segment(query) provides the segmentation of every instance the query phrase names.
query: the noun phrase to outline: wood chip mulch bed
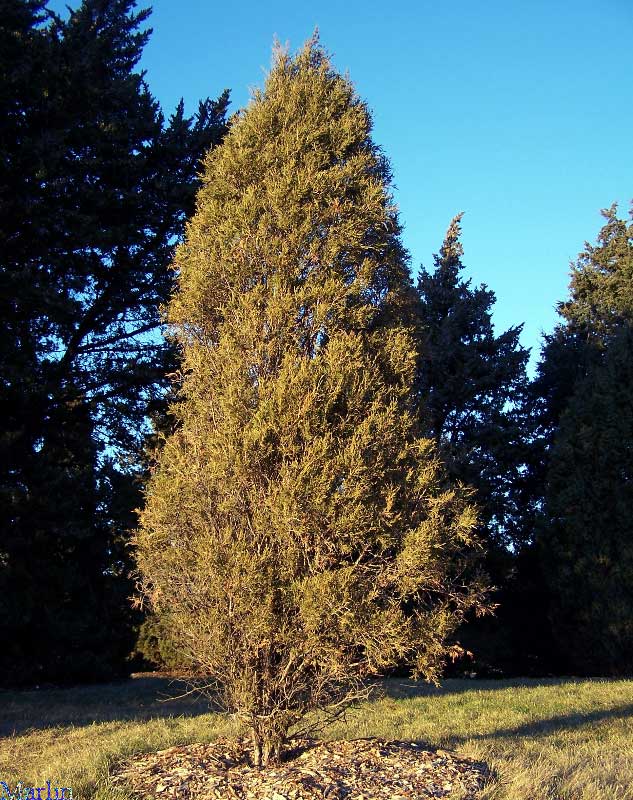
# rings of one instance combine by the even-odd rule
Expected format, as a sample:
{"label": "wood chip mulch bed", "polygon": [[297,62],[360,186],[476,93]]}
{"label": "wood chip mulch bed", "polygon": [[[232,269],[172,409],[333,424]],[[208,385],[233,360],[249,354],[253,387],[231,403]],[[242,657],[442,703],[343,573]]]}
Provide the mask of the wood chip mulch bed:
{"label": "wood chip mulch bed", "polygon": [[325,742],[306,740],[298,741],[280,765],[260,770],[252,768],[249,758],[249,740],[242,739],[219,739],[212,743],[173,747],[156,753],[137,755],[112,767],[111,781],[141,798],[182,798],[194,800],[317,800],[422,800],[454,796],[475,799],[486,782],[488,772],[486,764],[459,757],[448,751],[428,749],[416,743],[373,739]]}

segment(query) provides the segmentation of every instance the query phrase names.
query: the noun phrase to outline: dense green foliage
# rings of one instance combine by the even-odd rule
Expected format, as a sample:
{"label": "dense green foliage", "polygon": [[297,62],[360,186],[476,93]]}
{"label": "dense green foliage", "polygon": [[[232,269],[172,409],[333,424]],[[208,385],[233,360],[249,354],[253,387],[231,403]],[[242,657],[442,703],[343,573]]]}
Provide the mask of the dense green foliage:
{"label": "dense green foliage", "polygon": [[170,615],[166,612],[159,615],[148,613],[140,626],[133,656],[140,659],[151,668],[165,670],[184,675],[191,669],[191,664],[181,650],[177,633],[170,624]]}
{"label": "dense green foliage", "polygon": [[480,525],[490,545],[507,545],[515,540],[514,521],[517,516],[512,489],[521,463],[522,426],[515,412],[526,385],[525,367],[529,354],[520,344],[521,325],[495,336],[491,317],[495,296],[486,286],[473,287],[462,276],[461,214],[452,220],[432,273],[422,269],[418,278],[417,333],[419,351],[415,394],[418,416],[438,445],[451,477],[476,490],[476,499],[480,509]]}
{"label": "dense green foliage", "polygon": [[481,608],[481,585],[465,576],[465,565],[473,553],[476,517],[465,493],[448,487],[432,441],[421,437],[408,408],[415,367],[414,342],[393,315],[406,303],[410,287],[385,160],[372,141],[370,115],[349,82],[333,71],[323,50],[313,40],[294,57],[278,50],[264,89],[233,124],[222,145],[207,157],[197,209],[177,254],[178,284],[168,315],[182,349],[184,380],[175,413],[181,424],[163,446],[150,484],[136,544],[146,592],[157,611],[168,610],[192,666],[215,679],[226,707],[246,720],[252,731],[257,764],[276,759],[290,728],[303,722],[312,709],[338,710],[361,693],[366,678],[402,661],[412,662],[418,674],[436,678],[446,651],[446,640],[467,608]]}
{"label": "dense green foliage", "polygon": [[415,328],[418,356],[414,397],[417,416],[421,424],[436,441],[450,478],[474,489],[474,499],[479,509],[479,532],[486,544],[485,569],[497,590],[492,599],[502,606],[496,616],[469,621],[460,632],[460,639],[475,653],[478,670],[488,665],[505,670],[509,666],[513,620],[507,621],[505,614],[510,598],[507,591],[515,569],[515,557],[508,547],[518,547],[522,539],[521,470],[526,454],[526,429],[521,411],[527,385],[526,364],[530,353],[520,346],[521,325],[496,334],[492,322],[495,294],[484,285],[475,286],[463,276],[461,222],[461,213],[451,221],[440,251],[434,258],[434,271],[421,270],[418,278]]}
{"label": "dense green foliage", "polygon": [[158,334],[159,305],[168,299],[172,280],[168,267],[186,215],[192,212],[199,158],[223,133],[227,97],[201,103],[195,118],[186,118],[181,104],[167,124],[136,66],[149,33],[141,30],[149,12],[134,13],[132,0],[87,0],[64,21],[33,0],[2,0],[0,19],[0,309],[4,323],[0,349],[2,435],[0,439],[0,636],[5,646],[0,675],[8,680],[61,680],[102,675],[121,669],[133,642],[127,538],[140,493],[133,477],[149,414],[159,404],[173,356]]}
{"label": "dense green foliage", "polygon": [[540,450],[544,474],[542,507],[536,543],[549,604],[549,618],[562,667],[586,674],[629,674],[633,668],[633,359],[632,338],[633,312],[633,225],[618,218],[614,207],[604,212],[606,221],[595,246],[587,244],[572,270],[569,300],[558,307],[564,321],[545,344],[538,381],[542,386],[547,375],[551,395],[541,409],[549,424],[542,427]]}
{"label": "dense green foliage", "polygon": [[602,212],[606,222],[599,234],[596,245],[587,244],[572,268],[569,299],[558,306],[562,320],[551,333],[544,335],[543,346],[535,377],[528,391],[525,403],[526,416],[530,418],[534,441],[528,462],[531,488],[525,499],[532,512],[524,517],[529,537],[534,528],[534,518],[542,502],[548,457],[561,417],[579,381],[584,380],[601,358],[613,337],[617,336],[623,324],[630,324],[633,317],[633,259],[631,243],[631,224],[617,217],[617,210],[615,206]]}
{"label": "dense green foliage", "polygon": [[599,234],[596,245],[587,244],[572,268],[569,300],[560,304],[559,311],[570,329],[584,331],[590,340],[600,346],[606,346],[618,333],[623,324],[631,324],[633,317],[633,207],[629,214],[629,220],[618,218],[616,205],[601,212],[606,221]]}
{"label": "dense green foliage", "polygon": [[557,642],[565,657],[564,661],[575,671],[587,674],[632,674],[633,664],[633,331],[625,325],[606,351],[602,360],[577,387],[562,417],[550,460],[546,492],[546,522],[539,539],[551,602],[550,614]]}

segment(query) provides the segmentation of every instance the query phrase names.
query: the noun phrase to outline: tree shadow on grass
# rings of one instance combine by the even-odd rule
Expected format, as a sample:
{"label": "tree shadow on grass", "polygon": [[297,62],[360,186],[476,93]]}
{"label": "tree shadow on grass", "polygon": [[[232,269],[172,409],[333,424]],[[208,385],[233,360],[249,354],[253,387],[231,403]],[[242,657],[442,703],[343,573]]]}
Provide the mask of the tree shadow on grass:
{"label": "tree shadow on grass", "polygon": [[[409,700],[417,698],[433,698],[448,697],[470,692],[486,693],[511,689],[526,690],[552,687],[607,683],[611,685],[620,681],[615,679],[599,678],[573,678],[565,677],[561,678],[490,680],[454,679],[448,680],[438,687],[422,683],[400,679],[388,679],[383,682],[383,689],[386,697],[397,700]],[[451,746],[457,746],[467,741],[525,737],[530,738],[545,737],[561,731],[569,731],[605,721],[614,720],[633,720],[633,702],[586,711],[570,709],[569,712],[537,719],[514,726],[509,726],[482,733],[471,733],[463,736],[451,735],[449,739]],[[630,683],[630,679],[622,678],[622,683]]]}
{"label": "tree shadow on grass", "polygon": [[120,721],[147,721],[152,719],[182,716],[195,717],[216,710],[211,701],[197,693],[188,693],[192,685],[184,680],[158,676],[141,676],[118,682],[62,688],[48,688],[0,692],[0,705],[2,712],[0,719],[0,737],[22,734],[30,730],[42,730],[47,728],[73,726],[81,727],[97,723]]}
{"label": "tree shadow on grass", "polygon": [[[0,737],[23,734],[27,731],[70,726],[81,727],[104,722],[139,722],[183,716],[193,718],[219,709],[208,699],[197,693],[186,694],[191,686],[184,680],[154,675],[143,675],[119,682],[72,687],[0,692]],[[404,679],[389,678],[380,683],[386,696],[393,699],[404,699],[442,697],[475,691],[482,692],[505,690],[509,688],[533,688],[584,683],[588,680],[571,678],[495,680],[449,680],[439,687]],[[455,745],[464,740],[547,735],[557,730],[574,728],[608,719],[633,718],[633,704],[608,709],[571,713],[482,734],[473,734],[463,739],[451,737]]]}
{"label": "tree shadow on grass", "polygon": [[464,737],[451,737],[451,744],[455,746],[467,741],[525,737],[536,738],[548,736],[561,731],[570,731],[601,722],[628,719],[633,719],[633,703],[606,709],[557,715],[547,718],[524,723],[513,727],[502,728],[484,733],[474,733]]}
{"label": "tree shadow on grass", "polygon": [[[386,678],[378,684],[382,689],[386,697],[393,699],[407,699],[441,697],[446,697],[458,694],[476,692],[489,692],[502,691],[514,688],[519,689],[533,689],[591,683],[606,683],[613,685],[618,679],[608,678],[553,677],[549,678],[476,679],[448,679],[442,682],[440,686],[435,686],[421,681],[417,682],[407,678]],[[623,683],[631,680],[623,677]]]}

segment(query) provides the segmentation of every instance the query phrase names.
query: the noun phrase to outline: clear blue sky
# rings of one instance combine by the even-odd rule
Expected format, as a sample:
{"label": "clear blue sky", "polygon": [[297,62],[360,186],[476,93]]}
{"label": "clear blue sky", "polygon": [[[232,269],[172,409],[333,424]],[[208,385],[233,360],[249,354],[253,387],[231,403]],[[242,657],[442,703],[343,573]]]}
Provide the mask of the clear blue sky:
{"label": "clear blue sky", "polygon": [[332,54],[337,68],[348,73],[375,115],[375,138],[391,160],[404,230],[404,242],[411,254],[414,273],[421,262],[430,267],[451,217],[462,210],[466,270],[476,283],[485,282],[498,295],[494,318],[497,330],[525,321],[523,343],[537,351],[542,330],[550,330],[555,320],[554,305],[566,296],[569,266],[587,240],[594,241],[602,222],[599,210],[617,200],[624,216],[633,197],[633,0],[484,0],[371,2],[355,0],[300,2],[280,0],[211,3],[206,0],[155,0],[151,22],[154,33],[142,59],[150,88],[168,113],[182,95],[190,112],[199,98],[231,88],[234,110],[248,102],[249,88],[261,84],[269,64],[273,35],[297,48],[318,25],[323,43]]}

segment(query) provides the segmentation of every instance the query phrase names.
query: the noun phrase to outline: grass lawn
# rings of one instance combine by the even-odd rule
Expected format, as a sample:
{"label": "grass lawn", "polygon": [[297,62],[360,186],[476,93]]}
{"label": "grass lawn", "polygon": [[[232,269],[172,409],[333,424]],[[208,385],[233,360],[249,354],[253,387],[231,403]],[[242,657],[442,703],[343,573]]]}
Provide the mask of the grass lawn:
{"label": "grass lawn", "polygon": [[[385,681],[386,697],[364,705],[326,733],[329,738],[352,738],[372,736],[422,741],[489,762],[495,776],[484,794],[485,800],[633,800],[633,680],[546,680],[480,681],[447,680],[440,689],[398,680]],[[232,720],[207,712],[204,703],[192,697],[164,702],[163,698],[183,693],[183,686],[158,677],[140,677],[121,683],[78,688],[0,693],[0,779],[13,787],[20,779],[25,786],[72,786],[73,798],[81,800],[125,800],[126,794],[107,787],[106,777],[109,764],[123,755],[197,741],[206,741],[238,731]]]}

